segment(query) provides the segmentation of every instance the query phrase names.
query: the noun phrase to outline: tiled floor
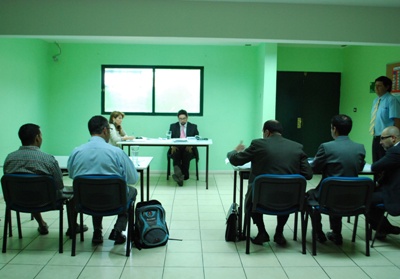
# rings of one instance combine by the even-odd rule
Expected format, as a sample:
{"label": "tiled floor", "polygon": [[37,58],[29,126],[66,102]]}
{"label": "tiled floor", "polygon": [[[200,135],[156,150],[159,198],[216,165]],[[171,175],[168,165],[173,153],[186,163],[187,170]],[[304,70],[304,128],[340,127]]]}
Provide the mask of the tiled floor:
{"label": "tiled floor", "polygon": [[[15,236],[8,239],[7,252],[0,254],[0,278],[69,278],[138,278],[142,279],[173,278],[239,279],[244,278],[353,278],[400,278],[400,236],[389,236],[385,242],[377,241],[369,258],[365,256],[363,221],[361,219],[355,244],[350,241],[352,224],[343,223],[344,244],[340,248],[329,242],[317,246],[318,255],[313,257],[310,253],[311,247],[310,224],[307,236],[307,255],[301,254],[301,241],[292,241],[293,218],[289,219],[284,231],[289,244],[285,248],[279,247],[273,242],[260,246],[251,245],[251,255],[245,255],[245,241],[236,243],[224,241],[226,213],[232,202],[233,174],[210,174],[209,189],[205,189],[204,175],[199,182],[192,178],[182,187],[177,187],[172,180],[167,181],[164,174],[153,174],[151,178],[151,198],[161,201],[166,210],[170,234],[171,239],[166,246],[138,251],[134,249],[130,257],[125,257],[123,245],[114,246],[112,241],[107,239],[115,219],[111,217],[105,218],[103,223],[105,240],[101,246],[91,246],[92,228],[90,216],[85,222],[89,227],[89,231],[85,233],[86,241],[77,243],[77,257],[70,257],[71,243],[69,239],[65,239],[63,255],[58,253],[58,230],[57,213],[44,213],[43,216],[50,226],[50,235],[39,236],[36,221],[30,221],[29,214],[23,214],[23,240]],[[275,217],[265,216],[266,226],[272,237],[276,223]],[[1,196],[0,205],[1,218],[0,227],[4,227],[4,201]],[[313,188],[319,180],[318,176],[309,182],[308,187]],[[327,217],[323,215],[324,229],[328,228]],[[399,225],[400,218],[392,218],[391,221]],[[256,228],[252,226],[252,234],[256,234]],[[16,227],[13,235],[17,234]]]}

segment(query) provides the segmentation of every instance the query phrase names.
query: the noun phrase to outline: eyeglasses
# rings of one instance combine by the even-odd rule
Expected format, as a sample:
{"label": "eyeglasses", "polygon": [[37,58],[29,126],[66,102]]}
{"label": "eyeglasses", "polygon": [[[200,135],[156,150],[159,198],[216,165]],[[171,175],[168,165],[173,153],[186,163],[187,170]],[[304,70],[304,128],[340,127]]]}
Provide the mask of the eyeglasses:
{"label": "eyeglasses", "polygon": [[392,137],[392,135],[388,135],[390,136],[382,136],[381,135],[380,140],[382,140]]}

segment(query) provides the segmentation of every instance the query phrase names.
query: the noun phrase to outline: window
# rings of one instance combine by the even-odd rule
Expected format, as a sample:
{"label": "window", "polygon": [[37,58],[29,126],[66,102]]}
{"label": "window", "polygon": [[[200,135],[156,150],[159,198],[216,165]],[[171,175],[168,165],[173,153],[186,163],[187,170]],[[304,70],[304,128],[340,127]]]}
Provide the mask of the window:
{"label": "window", "polygon": [[164,66],[134,66],[102,65],[102,114],[108,114],[115,110],[124,112],[126,114],[141,114],[164,115],[175,114],[181,109],[187,110],[190,114],[199,116],[203,115],[203,83],[204,67]]}

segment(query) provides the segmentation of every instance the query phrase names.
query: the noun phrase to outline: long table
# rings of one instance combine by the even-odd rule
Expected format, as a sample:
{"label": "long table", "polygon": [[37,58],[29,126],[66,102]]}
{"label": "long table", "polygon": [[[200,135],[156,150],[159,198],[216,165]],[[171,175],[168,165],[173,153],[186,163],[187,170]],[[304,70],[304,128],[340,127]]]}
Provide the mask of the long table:
{"label": "long table", "polygon": [[[240,239],[244,239],[244,233],[242,229],[243,219],[243,182],[248,179],[250,174],[251,168],[251,162],[249,162],[241,166],[234,166],[232,165],[234,172],[233,198],[233,203],[236,203],[237,178],[238,174],[239,174],[239,197],[238,218],[238,225],[239,237]],[[359,174],[362,175],[370,175],[374,173],[371,170],[371,164],[366,163],[363,169]],[[308,161],[311,162],[311,160]]]}
{"label": "long table", "polygon": [[120,148],[128,147],[128,154],[130,157],[130,146],[187,146],[206,147],[206,189],[208,189],[208,181],[209,159],[209,146],[213,143],[211,139],[203,140],[205,139],[196,140],[198,139],[154,139],[147,138],[143,139],[137,139],[126,141],[121,141],[116,143],[122,147]]}

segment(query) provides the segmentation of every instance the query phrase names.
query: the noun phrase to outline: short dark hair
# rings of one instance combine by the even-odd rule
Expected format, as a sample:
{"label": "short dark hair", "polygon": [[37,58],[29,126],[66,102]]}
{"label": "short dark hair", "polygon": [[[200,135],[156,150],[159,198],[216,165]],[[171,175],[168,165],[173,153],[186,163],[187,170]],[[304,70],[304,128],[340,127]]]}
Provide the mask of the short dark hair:
{"label": "short dark hair", "polygon": [[272,133],[277,132],[282,134],[283,133],[283,129],[282,125],[279,121],[275,120],[269,120],[265,122],[263,128],[263,132],[265,132],[267,130]]}
{"label": "short dark hair", "polygon": [[350,132],[352,128],[352,119],[348,116],[343,114],[339,114],[332,117],[331,122],[332,127],[336,127],[337,132],[338,130],[339,135],[342,135],[347,136]]}
{"label": "short dark hair", "polygon": [[91,135],[97,134],[101,134],[103,130],[105,127],[109,127],[109,124],[106,118],[100,115],[96,115],[91,118],[88,123],[88,128]]}
{"label": "short dark hair", "polygon": [[182,109],[178,111],[177,115],[179,118],[179,115],[183,115],[182,114],[186,116],[187,118],[188,116],[188,114],[186,110]]}
{"label": "short dark hair", "polygon": [[36,136],[39,135],[40,135],[40,126],[39,126],[35,124],[29,123],[21,126],[19,130],[18,135],[20,139],[23,146],[25,146],[32,145],[35,141]]}
{"label": "short dark hair", "polygon": [[388,88],[388,92],[391,92],[392,88],[392,80],[389,78],[385,76],[381,76],[379,77],[374,81],[376,82],[378,81],[383,83],[384,86]]}

